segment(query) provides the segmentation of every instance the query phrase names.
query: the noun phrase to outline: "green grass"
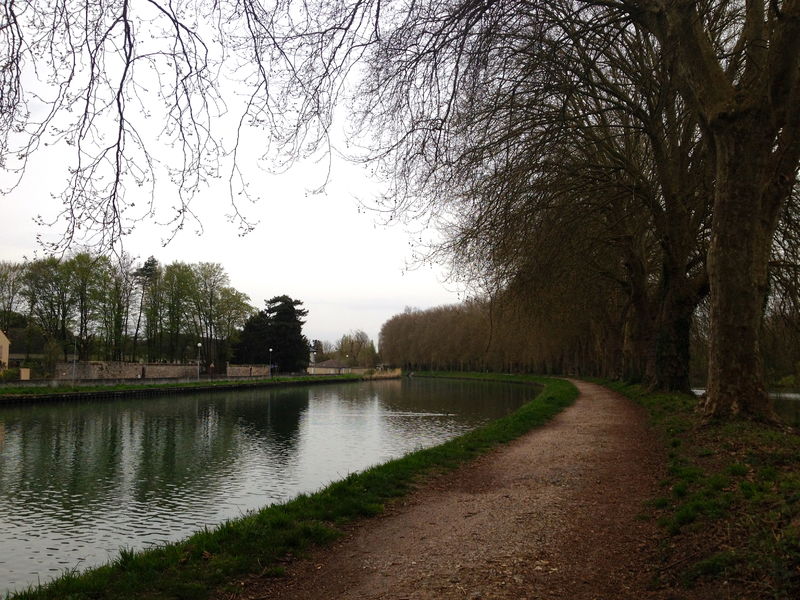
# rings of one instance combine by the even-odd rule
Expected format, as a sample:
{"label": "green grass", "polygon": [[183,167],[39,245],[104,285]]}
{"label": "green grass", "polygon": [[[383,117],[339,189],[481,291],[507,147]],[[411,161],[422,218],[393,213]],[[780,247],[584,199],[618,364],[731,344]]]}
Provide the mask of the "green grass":
{"label": "green grass", "polygon": [[282,573],[281,561],[289,556],[301,554],[311,546],[328,543],[340,536],[340,526],[356,519],[379,514],[387,503],[411,490],[423,477],[453,468],[501,443],[509,441],[546,422],[575,400],[578,391],[571,384],[561,380],[517,377],[517,381],[542,385],[543,389],[536,398],[511,415],[438,446],[412,453],[404,457],[350,476],[314,494],[303,495],[285,504],[271,506],[236,520],[226,522],[213,529],[200,531],[185,541],[141,552],[123,550],[111,564],[82,573],[67,573],[50,584],[10,595],[13,600],[56,599],[62,600],[145,599],[206,599],[213,591],[234,586],[237,578],[249,574],[276,576]]}
{"label": "green grass", "polygon": [[634,399],[646,408],[656,429],[660,432],[668,458],[667,473],[660,496],[648,505],[666,535],[663,545],[665,563],[677,565],[663,576],[682,586],[737,584],[751,598],[800,598],[800,435],[792,431],[743,420],[705,423],[696,409],[697,401],[693,396],[677,394],[652,394],[637,386],[604,382],[608,386]]}

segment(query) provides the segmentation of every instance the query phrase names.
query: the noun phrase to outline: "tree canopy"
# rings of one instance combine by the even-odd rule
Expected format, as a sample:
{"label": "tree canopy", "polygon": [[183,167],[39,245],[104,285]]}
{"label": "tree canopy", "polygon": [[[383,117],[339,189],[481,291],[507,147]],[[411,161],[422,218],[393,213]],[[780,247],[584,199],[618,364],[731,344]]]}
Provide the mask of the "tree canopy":
{"label": "tree canopy", "polygon": [[106,257],[87,252],[78,252],[60,260],[54,257],[25,262],[0,262],[0,318],[4,331],[10,331],[17,352],[39,354],[47,339],[62,358],[75,350],[80,360],[183,361],[196,358],[199,342],[204,363],[222,367],[231,355],[231,346],[248,316],[253,312],[248,296],[232,287],[223,266],[215,263],[188,264],[179,262],[163,265],[152,256],[138,266],[126,257],[116,262]]}
{"label": "tree canopy", "polygon": [[[244,192],[241,145],[252,129],[263,129],[264,156],[279,166],[332,144],[333,115],[348,96],[361,159],[392,184],[382,205],[394,217],[422,216],[443,234],[426,252],[430,260],[450,260],[456,275],[489,296],[508,291],[531,302],[553,274],[584,273],[555,281],[546,295],[603,294],[619,318],[623,375],[641,377],[665,389],[687,389],[688,341],[693,313],[708,294],[709,341],[707,414],[771,418],[761,353],[764,312],[776,254],[785,265],[793,255],[785,252],[800,153],[800,0],[720,0],[669,2],[654,0],[466,0],[406,3],[360,0],[261,3],[248,0],[134,3],[130,0],[44,0],[3,5],[0,24],[0,152],[5,169],[21,174],[34,151],[49,143],[64,142],[74,149],[63,196],[66,233],[56,250],[86,233],[112,245],[137,219],[156,212],[155,173],[166,174],[179,189],[167,219],[177,229],[192,217],[191,200],[204,181],[226,176],[233,197]],[[136,216],[131,189],[149,188],[150,200]],[[158,162],[153,147],[172,144],[176,159]],[[233,139],[216,133],[232,122]],[[232,217],[248,228],[234,204]]]}

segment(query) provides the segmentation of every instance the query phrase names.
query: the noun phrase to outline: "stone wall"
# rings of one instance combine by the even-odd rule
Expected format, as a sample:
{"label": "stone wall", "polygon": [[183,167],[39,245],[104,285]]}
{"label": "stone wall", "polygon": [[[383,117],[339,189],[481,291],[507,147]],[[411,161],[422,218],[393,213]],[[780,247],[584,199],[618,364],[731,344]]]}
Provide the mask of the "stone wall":
{"label": "stone wall", "polygon": [[136,363],[91,361],[89,362],[57,362],[55,372],[55,380],[85,379],[99,380],[108,379],[182,379],[197,377],[197,365],[154,363]]}
{"label": "stone wall", "polygon": [[229,377],[270,377],[270,369],[269,365],[262,364],[254,365],[231,365],[227,365],[226,375]]}

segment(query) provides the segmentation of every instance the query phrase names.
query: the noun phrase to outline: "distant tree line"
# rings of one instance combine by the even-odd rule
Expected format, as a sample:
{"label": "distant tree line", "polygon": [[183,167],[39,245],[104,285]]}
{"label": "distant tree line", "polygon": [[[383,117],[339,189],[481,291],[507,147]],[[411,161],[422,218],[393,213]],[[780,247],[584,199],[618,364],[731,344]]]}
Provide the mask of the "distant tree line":
{"label": "distant tree line", "polygon": [[14,353],[43,358],[43,374],[49,373],[56,361],[74,355],[80,360],[183,362],[199,359],[208,367],[220,372],[228,361],[240,364],[271,364],[280,372],[299,372],[307,367],[312,348],[318,350],[317,359],[337,358],[353,366],[375,366],[378,357],[374,344],[364,332],[359,330],[343,335],[336,345],[315,341],[313,347],[302,331],[308,312],[301,301],[285,295],[276,296],[266,301],[264,309],[256,310],[247,295],[233,288],[223,266],[217,263],[189,263],[179,262],[163,265],[152,256],[139,265],[125,255],[118,261],[87,252],[79,252],[60,260],[54,257],[24,262],[0,261],[0,327],[12,340]]}
{"label": "distant tree line", "polygon": [[373,341],[368,334],[362,330],[354,330],[340,337],[335,343],[326,341],[314,340],[312,346],[317,362],[333,359],[347,366],[373,368],[381,361]]}
{"label": "distant tree line", "polygon": [[61,260],[52,257],[25,262],[0,262],[0,328],[8,333],[15,353],[42,354],[49,363],[75,353],[79,360],[146,361],[186,361],[200,357],[205,364],[222,366],[230,358],[240,330],[254,310],[247,295],[231,287],[228,275],[220,264],[203,262],[194,264],[179,262],[163,265],[152,257],[137,265],[127,256],[118,261],[86,252],[79,252]]}
{"label": "distant tree line", "polygon": [[[509,289],[489,299],[483,298],[423,310],[409,308],[386,321],[381,328],[379,341],[381,358],[385,363],[411,370],[441,370],[523,372],[620,378],[642,357],[635,355],[639,343],[627,320],[626,296],[600,277],[585,279],[586,293],[562,293],[564,282],[546,281],[529,296],[518,297]],[[765,312],[762,336],[765,367],[771,385],[795,386],[800,384],[800,283],[796,269],[775,268],[771,280],[771,291]],[[691,385],[705,385],[710,327],[708,300],[703,300],[693,314],[687,358]],[[573,284],[588,273],[577,272]]]}

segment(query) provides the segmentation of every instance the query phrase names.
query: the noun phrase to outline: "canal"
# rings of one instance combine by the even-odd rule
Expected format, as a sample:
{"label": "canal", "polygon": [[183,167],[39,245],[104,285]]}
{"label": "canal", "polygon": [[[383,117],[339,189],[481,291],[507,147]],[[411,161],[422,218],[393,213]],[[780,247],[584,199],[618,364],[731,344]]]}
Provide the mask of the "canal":
{"label": "canal", "polygon": [[199,529],[320,488],[351,473],[425,447],[435,445],[509,413],[536,395],[537,388],[522,385],[452,380],[406,379],[372,382],[220,392],[139,399],[0,407],[0,594],[50,579],[67,570],[80,570],[112,560],[122,547],[139,549],[180,539]]}

